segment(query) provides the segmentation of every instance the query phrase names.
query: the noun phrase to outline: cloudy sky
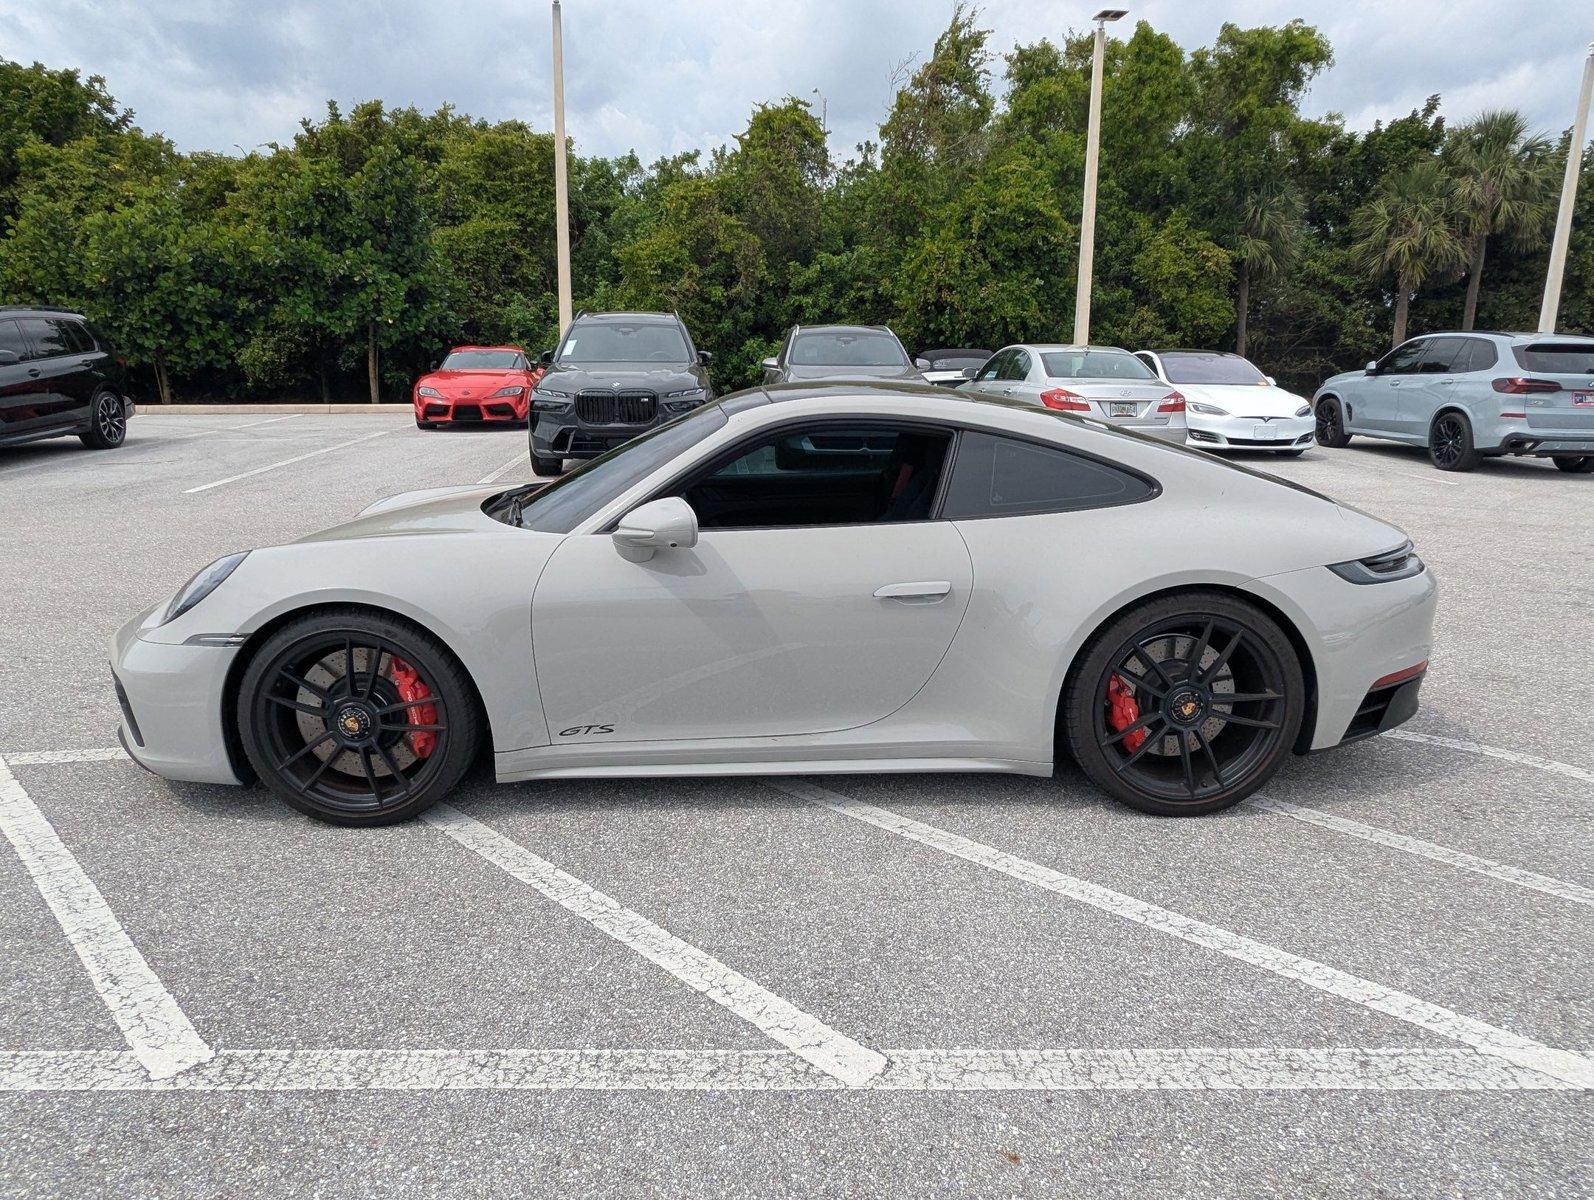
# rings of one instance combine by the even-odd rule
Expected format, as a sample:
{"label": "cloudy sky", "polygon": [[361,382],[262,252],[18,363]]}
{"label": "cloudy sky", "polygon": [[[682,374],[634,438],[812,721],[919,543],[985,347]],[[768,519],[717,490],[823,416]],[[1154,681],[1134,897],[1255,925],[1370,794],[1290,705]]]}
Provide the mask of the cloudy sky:
{"label": "cloudy sky", "polygon": [[[443,103],[488,119],[519,117],[550,127],[548,0],[0,0],[0,56],[99,73],[144,128],[169,134],[182,148],[233,151],[291,137],[301,116],[320,114],[328,97],[346,104],[369,97],[430,109]],[[816,86],[827,100],[833,150],[841,155],[874,132],[890,101],[894,68],[926,51],[952,11],[947,0],[565,0],[568,130],[582,152],[611,154],[634,148],[646,158],[725,142],[741,128],[754,103],[790,94],[811,99]],[[1594,35],[1594,2],[1575,0],[1128,0],[1132,13],[1190,48],[1210,41],[1222,23],[1277,24],[1299,16],[1323,29],[1333,43],[1337,63],[1316,83],[1305,106],[1309,113],[1340,111],[1354,127],[1404,114],[1437,91],[1452,122],[1491,106],[1520,106],[1536,126],[1556,134],[1570,123],[1586,44]],[[988,0],[979,7],[997,50],[1088,25],[1095,0]]]}

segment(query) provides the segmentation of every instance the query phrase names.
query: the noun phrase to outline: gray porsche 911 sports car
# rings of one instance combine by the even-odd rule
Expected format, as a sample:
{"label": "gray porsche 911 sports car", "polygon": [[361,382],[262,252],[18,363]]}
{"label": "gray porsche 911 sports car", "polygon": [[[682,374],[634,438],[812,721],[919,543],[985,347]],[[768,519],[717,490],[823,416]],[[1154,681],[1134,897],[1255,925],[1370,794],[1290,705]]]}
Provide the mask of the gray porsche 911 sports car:
{"label": "gray porsche 911 sports car", "polygon": [[1436,584],[1400,530],[1300,487],[1088,419],[921,386],[842,383],[772,387],[713,402],[594,460],[541,490],[465,487],[410,493],[373,504],[352,521],[292,543],[230,555],[206,567],[171,599],[135,617],[114,638],[113,661],[127,752],[152,771],[175,779],[238,784],[256,777],[296,808],[336,823],[376,824],[409,818],[439,799],[489,750],[499,778],[957,770],[1046,775],[1066,755],[1117,800],[1156,814],[1202,814],[1230,806],[1263,784],[1287,757],[1373,735],[1411,717],[1429,654]]}

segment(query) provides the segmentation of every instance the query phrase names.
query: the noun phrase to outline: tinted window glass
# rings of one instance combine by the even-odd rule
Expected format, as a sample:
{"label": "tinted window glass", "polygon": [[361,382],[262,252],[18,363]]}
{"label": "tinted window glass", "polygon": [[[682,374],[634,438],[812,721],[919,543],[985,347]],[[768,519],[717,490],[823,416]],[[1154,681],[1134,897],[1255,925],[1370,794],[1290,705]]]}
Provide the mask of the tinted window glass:
{"label": "tinted window glass", "polygon": [[9,319],[0,318],[0,350],[6,350],[15,353],[19,359],[26,359],[30,354],[30,347],[22,335],[21,330],[16,321]]}
{"label": "tinted window glass", "polygon": [[1003,351],[996,354],[986,362],[975,378],[980,381],[988,381],[998,378],[1012,352],[1008,351]]}
{"label": "tinted window glass", "polygon": [[1519,364],[1527,371],[1550,374],[1574,374],[1583,375],[1594,374],[1594,343],[1539,343],[1530,345],[1513,347],[1514,354]]}
{"label": "tinted window glass", "polygon": [[1135,502],[1150,497],[1154,490],[1139,477],[1066,451],[982,433],[964,433],[961,439],[943,510],[943,517],[960,519],[1072,511]]}
{"label": "tinted window glass", "polygon": [[1046,375],[1051,378],[1070,379],[1104,378],[1111,379],[1156,380],[1155,374],[1144,362],[1128,352],[1108,350],[1073,350],[1041,353]]}
{"label": "tinted window glass", "polygon": [[679,327],[673,323],[648,322],[589,321],[574,324],[559,351],[558,361],[568,363],[631,362],[686,363],[690,357],[687,344]]}
{"label": "tinted window glass", "polygon": [[971,367],[978,367],[987,362],[990,356],[982,352],[944,353],[931,353],[924,355],[931,364],[931,369],[940,370],[961,370]]}
{"label": "tinted window glass", "polygon": [[789,361],[796,366],[904,366],[908,364],[906,353],[893,335],[885,332],[859,329],[855,331],[803,332],[794,340]]}
{"label": "tinted window glass", "polygon": [[1481,339],[1469,339],[1468,355],[1465,367],[1459,364],[1454,368],[1458,371],[1477,371],[1493,369],[1497,364],[1498,357],[1494,343]]}
{"label": "tinted window glass", "polygon": [[70,353],[85,353],[95,349],[92,340],[81,322],[67,318],[59,318],[51,321],[58,331]]}
{"label": "tinted window glass", "polygon": [[443,361],[440,369],[449,370],[507,370],[524,368],[524,360],[518,352],[511,350],[463,350],[451,352]]}
{"label": "tinted window glass", "polygon": [[1427,340],[1420,339],[1403,344],[1382,359],[1379,365],[1379,374],[1403,374],[1416,372],[1417,364],[1427,346]]}
{"label": "tinted window glass", "polygon": [[675,490],[696,512],[701,529],[796,527],[924,520],[930,515],[951,435],[941,430],[827,423],[779,431],[739,450]]}
{"label": "tinted window glass", "polygon": [[1454,338],[1434,338],[1429,340],[1428,347],[1418,366],[1418,374],[1446,374],[1453,373],[1457,360],[1466,349],[1464,339]]}
{"label": "tinted window glass", "polygon": [[1029,372],[1031,359],[1027,352],[1020,350],[1010,352],[997,378],[1008,381],[1016,381],[1025,379]]}
{"label": "tinted window glass", "polygon": [[1165,376],[1171,383],[1208,384],[1261,385],[1267,382],[1261,371],[1247,360],[1237,355],[1212,353],[1168,353],[1161,355]]}
{"label": "tinted window glass", "polygon": [[524,496],[519,522],[522,527],[543,532],[568,533],[594,512],[651,473],[728,423],[718,405],[707,405],[644,434],[581,465],[534,494],[517,489],[492,502],[491,514],[507,521],[510,500]]}
{"label": "tinted window glass", "polygon": [[59,322],[44,318],[27,317],[19,319],[18,323],[32,345],[31,357],[42,358],[69,353],[70,349]]}

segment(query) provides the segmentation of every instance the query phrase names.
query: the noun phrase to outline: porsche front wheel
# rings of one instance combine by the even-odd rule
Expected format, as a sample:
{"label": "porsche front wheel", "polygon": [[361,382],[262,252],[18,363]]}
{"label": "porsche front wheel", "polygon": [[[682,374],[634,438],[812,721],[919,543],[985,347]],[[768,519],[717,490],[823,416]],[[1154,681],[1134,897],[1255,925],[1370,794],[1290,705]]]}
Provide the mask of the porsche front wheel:
{"label": "porsche front wheel", "polygon": [[1237,598],[1216,592],[1176,595],[1137,606],[1117,618],[1092,641],[1070,680],[1063,714],[1068,745],[1076,761],[1098,786],[1124,804],[1157,815],[1200,815],[1231,807],[1262,786],[1277,770],[1293,746],[1305,712],[1305,680],[1294,649],[1276,622],[1256,607]]}
{"label": "porsche front wheel", "polygon": [[355,608],[315,614],[293,621],[271,636],[249,663],[240,686],[237,719],[245,752],[256,773],[271,791],[300,811],[338,825],[374,826],[410,819],[440,799],[462,779],[477,753],[482,728],[473,691],[462,667],[435,638],[408,623]]}

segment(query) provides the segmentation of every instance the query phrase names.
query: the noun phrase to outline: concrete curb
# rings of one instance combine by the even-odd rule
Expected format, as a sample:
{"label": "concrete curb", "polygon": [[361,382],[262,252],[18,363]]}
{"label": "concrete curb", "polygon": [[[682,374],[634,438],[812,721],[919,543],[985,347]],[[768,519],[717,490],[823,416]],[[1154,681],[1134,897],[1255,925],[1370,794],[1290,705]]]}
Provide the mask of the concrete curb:
{"label": "concrete curb", "polygon": [[139,403],[136,416],[157,415],[242,415],[353,414],[392,415],[413,414],[413,406],[407,403],[359,404],[320,403],[186,404],[163,405],[156,403]]}

